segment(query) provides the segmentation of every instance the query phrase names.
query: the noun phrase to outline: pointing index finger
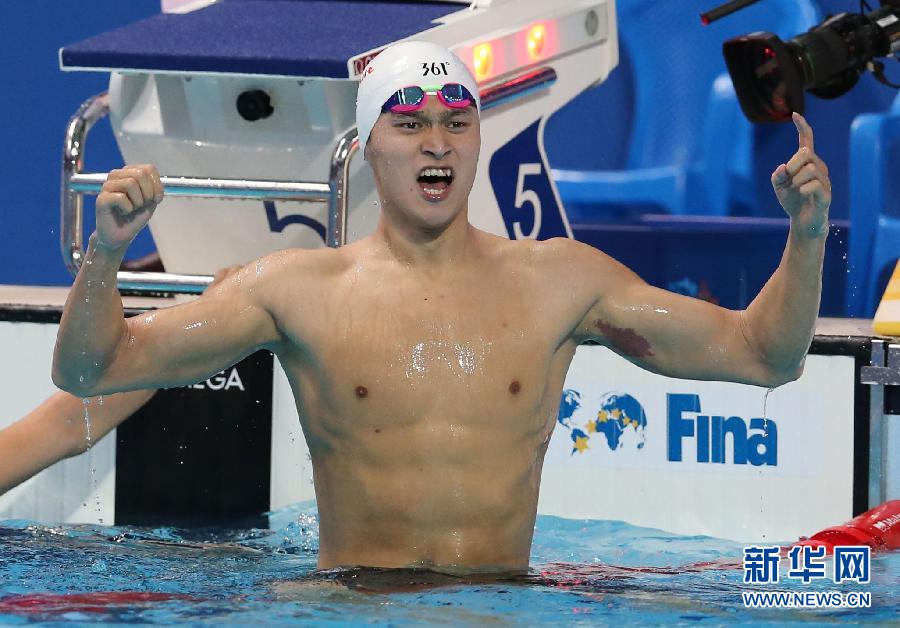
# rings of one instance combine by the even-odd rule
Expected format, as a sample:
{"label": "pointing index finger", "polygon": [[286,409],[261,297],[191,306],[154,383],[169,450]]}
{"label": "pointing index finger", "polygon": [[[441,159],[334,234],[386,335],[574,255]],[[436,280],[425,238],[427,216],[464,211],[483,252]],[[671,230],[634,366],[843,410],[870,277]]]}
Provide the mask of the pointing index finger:
{"label": "pointing index finger", "polygon": [[812,129],[803,116],[796,112],[793,112],[792,119],[798,132],[798,142],[800,148],[807,147],[810,153],[814,152],[814,142]]}

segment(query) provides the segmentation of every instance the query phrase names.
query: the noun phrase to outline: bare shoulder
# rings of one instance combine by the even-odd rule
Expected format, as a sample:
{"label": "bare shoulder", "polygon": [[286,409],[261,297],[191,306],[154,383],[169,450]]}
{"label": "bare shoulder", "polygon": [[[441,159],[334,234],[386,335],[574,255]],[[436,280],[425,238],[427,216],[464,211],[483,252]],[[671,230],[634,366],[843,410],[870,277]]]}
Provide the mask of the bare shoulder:
{"label": "bare shoulder", "polygon": [[345,271],[349,264],[347,254],[341,250],[329,249],[284,249],[266,255],[241,266],[223,270],[224,278],[214,283],[204,294],[204,300],[232,301],[257,306],[275,315],[284,310],[282,306],[303,301],[320,293],[329,280]]}
{"label": "bare shoulder", "polygon": [[543,276],[564,274],[569,278],[583,274],[593,274],[622,267],[617,261],[596,248],[569,238],[558,237],[542,241],[532,240],[504,240],[506,244],[497,246],[498,256],[519,268],[528,268]]}
{"label": "bare shoulder", "polygon": [[351,256],[343,249],[324,248],[320,249],[306,249],[292,248],[274,252],[247,264],[240,271],[244,279],[251,278],[258,280],[263,287],[283,288],[287,285],[313,285],[330,279],[344,272],[351,264]]}

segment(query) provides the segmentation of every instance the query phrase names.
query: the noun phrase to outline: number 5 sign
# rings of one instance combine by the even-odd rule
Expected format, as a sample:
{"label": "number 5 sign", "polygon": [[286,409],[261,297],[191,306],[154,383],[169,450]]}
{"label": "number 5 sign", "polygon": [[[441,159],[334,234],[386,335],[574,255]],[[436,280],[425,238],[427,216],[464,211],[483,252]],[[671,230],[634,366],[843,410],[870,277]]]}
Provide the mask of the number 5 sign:
{"label": "number 5 sign", "polygon": [[489,178],[510,239],[532,238],[541,240],[559,236],[572,237],[569,224],[548,175],[549,171],[539,136],[543,128],[539,119],[495,152],[491,158],[489,166]]}

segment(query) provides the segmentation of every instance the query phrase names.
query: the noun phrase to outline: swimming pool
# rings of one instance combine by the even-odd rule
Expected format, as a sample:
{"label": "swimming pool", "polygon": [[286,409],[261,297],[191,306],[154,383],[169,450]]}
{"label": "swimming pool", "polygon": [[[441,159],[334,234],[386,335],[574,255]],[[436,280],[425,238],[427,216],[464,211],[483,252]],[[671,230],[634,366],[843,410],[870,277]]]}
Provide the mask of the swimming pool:
{"label": "swimming pool", "polygon": [[[456,624],[519,624],[712,625],[742,623],[758,625],[857,623],[885,624],[900,621],[900,553],[873,556],[871,585],[852,585],[872,593],[871,609],[812,610],[745,610],[740,593],[751,589],[742,582],[741,544],[707,537],[677,535],[616,522],[538,516],[531,557],[532,575],[515,580],[466,583],[440,578],[440,586],[421,585],[428,575],[373,570],[344,574],[350,587],[305,588],[315,567],[318,527],[314,503],[307,502],[272,513],[270,530],[255,529],[237,530],[72,526],[46,527],[19,520],[0,523],[0,623],[59,622],[238,624],[311,622],[349,624],[369,622],[397,624],[443,623]],[[823,591],[839,587],[827,581],[802,586],[783,580],[776,589]],[[710,560],[724,566],[715,570],[689,566]]]}

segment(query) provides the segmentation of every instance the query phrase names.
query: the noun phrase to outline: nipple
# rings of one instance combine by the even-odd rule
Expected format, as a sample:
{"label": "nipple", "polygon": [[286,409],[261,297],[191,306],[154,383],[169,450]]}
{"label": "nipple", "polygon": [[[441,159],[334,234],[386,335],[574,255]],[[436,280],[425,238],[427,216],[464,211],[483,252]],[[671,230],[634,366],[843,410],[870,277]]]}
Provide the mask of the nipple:
{"label": "nipple", "polygon": [[356,387],[355,392],[356,396],[361,399],[367,396],[368,392],[367,388],[361,385]]}
{"label": "nipple", "polygon": [[514,395],[516,395],[521,391],[521,386],[518,380],[513,380],[509,386],[509,392]]}

